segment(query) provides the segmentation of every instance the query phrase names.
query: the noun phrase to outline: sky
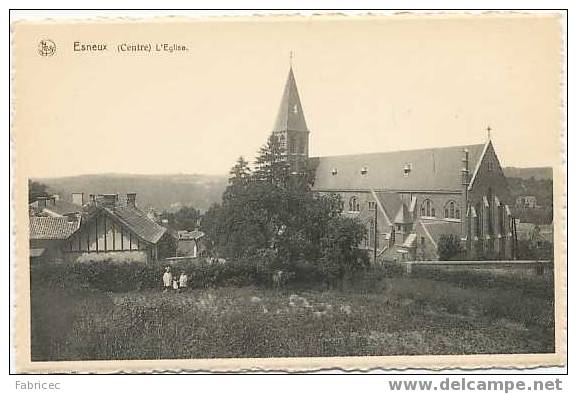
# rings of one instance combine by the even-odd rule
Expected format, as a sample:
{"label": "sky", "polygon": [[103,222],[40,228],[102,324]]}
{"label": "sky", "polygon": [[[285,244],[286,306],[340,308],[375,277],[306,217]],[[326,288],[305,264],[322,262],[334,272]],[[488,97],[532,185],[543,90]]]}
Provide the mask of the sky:
{"label": "sky", "polygon": [[[19,168],[31,177],[51,177],[98,173],[172,174],[177,173],[226,174],[239,155],[252,159],[273,128],[289,66],[289,53],[293,51],[293,67],[310,135],[310,156],[338,155],[482,143],[486,141],[488,125],[502,165],[523,167],[554,166],[560,161],[562,54],[560,21],[556,17],[535,15],[493,16],[398,16],[363,18],[359,17],[231,18],[224,20],[161,19],[145,23],[109,21],[94,23],[23,22],[13,25],[13,147]],[[116,52],[121,43],[174,43],[188,46],[187,52]],[[107,52],[74,52],[74,43],[107,43]],[[53,57],[38,56],[37,47],[40,39],[52,39],[57,49]]]}

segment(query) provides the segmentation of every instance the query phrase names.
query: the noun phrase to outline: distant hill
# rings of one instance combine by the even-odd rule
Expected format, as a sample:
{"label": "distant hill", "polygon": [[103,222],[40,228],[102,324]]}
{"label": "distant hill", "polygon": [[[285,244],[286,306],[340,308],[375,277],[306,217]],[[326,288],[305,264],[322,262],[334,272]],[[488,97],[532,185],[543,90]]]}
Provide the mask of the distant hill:
{"label": "distant hill", "polygon": [[176,210],[181,206],[188,205],[201,210],[205,210],[215,202],[220,202],[222,194],[227,184],[227,176],[200,175],[194,174],[154,175],[106,174],[98,174],[96,175],[85,175],[55,178],[37,178],[32,180],[46,184],[49,188],[50,192],[58,195],[65,200],[71,200],[72,192],[85,192],[85,202],[90,194],[99,194],[114,193],[123,194],[132,192],[137,193],[137,205],[142,208],[154,207],[158,211],[168,210],[172,211]]}
{"label": "distant hill", "polygon": [[[185,204],[204,211],[216,202],[220,202],[222,194],[227,184],[227,176],[191,174],[157,175],[101,174],[52,178],[37,178],[32,180],[46,184],[49,188],[51,193],[58,194],[61,198],[70,201],[72,192],[84,192],[87,200],[89,194],[95,194],[114,193],[123,194],[132,192],[137,193],[137,203],[142,208],[153,207],[159,211],[167,210],[174,211]],[[552,169],[544,167],[531,168],[504,167],[504,172],[508,179],[514,197],[521,195],[534,195],[538,197],[539,203],[546,206],[552,204]]]}
{"label": "distant hill", "polygon": [[530,179],[532,176],[536,180],[553,180],[553,173],[552,168],[548,167],[519,168],[517,167],[504,167],[503,170],[506,177],[513,178]]}

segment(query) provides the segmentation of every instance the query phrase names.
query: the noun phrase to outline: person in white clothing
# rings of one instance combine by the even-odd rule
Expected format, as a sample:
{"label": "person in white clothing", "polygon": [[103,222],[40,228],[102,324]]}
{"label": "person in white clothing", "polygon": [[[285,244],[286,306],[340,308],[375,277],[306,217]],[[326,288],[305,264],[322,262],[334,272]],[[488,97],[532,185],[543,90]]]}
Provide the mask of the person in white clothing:
{"label": "person in white clothing", "polygon": [[175,277],[177,276],[173,277],[172,286],[173,290],[178,291],[179,289],[178,279]]}
{"label": "person in white clothing", "polygon": [[163,280],[164,290],[165,292],[169,290],[172,284],[173,278],[172,274],[170,271],[170,267],[166,267],[163,276]]}
{"label": "person in white clothing", "polygon": [[182,270],[179,279],[179,283],[180,289],[186,290],[187,286],[188,278],[185,272],[183,271]]}

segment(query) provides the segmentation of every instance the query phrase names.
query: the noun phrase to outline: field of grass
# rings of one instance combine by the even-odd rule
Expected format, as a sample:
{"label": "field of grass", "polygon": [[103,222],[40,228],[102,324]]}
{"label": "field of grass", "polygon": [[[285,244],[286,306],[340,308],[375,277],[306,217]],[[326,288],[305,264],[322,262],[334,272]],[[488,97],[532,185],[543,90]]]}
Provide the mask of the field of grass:
{"label": "field of grass", "polygon": [[340,289],[324,290],[312,288],[284,288],[279,290],[251,287],[227,287],[208,289],[193,289],[184,293],[163,292],[158,290],[113,293],[84,288],[69,289],[48,287],[44,284],[32,286],[32,357],[34,361],[55,360],[141,359],[251,357],[453,354],[505,353],[537,353],[554,352],[553,278],[543,277],[514,278],[493,276],[487,273],[451,272],[427,269],[413,271],[411,275],[394,274],[377,271],[367,272],[348,282]]}

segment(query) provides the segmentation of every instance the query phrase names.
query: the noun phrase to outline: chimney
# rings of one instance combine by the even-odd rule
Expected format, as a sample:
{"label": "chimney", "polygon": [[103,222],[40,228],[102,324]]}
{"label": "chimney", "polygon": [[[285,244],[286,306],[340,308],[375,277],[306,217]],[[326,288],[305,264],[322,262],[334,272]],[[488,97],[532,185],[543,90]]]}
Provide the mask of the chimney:
{"label": "chimney", "polygon": [[72,193],[72,202],[77,205],[82,206],[84,205],[84,193],[80,192],[74,192],[76,193]]}
{"label": "chimney", "polygon": [[126,196],[127,206],[134,207],[136,207],[136,193],[127,193]]}
{"label": "chimney", "polygon": [[463,164],[461,172],[461,182],[463,186],[465,186],[469,184],[469,153],[468,149],[464,149],[464,155],[462,161]]}
{"label": "chimney", "polygon": [[103,194],[102,196],[101,194],[102,200],[102,205],[106,206],[111,207],[115,206],[118,200],[118,194]]}
{"label": "chimney", "polygon": [[47,202],[47,197],[39,197],[37,201],[38,201],[38,205],[39,209],[43,209],[46,208]]}

